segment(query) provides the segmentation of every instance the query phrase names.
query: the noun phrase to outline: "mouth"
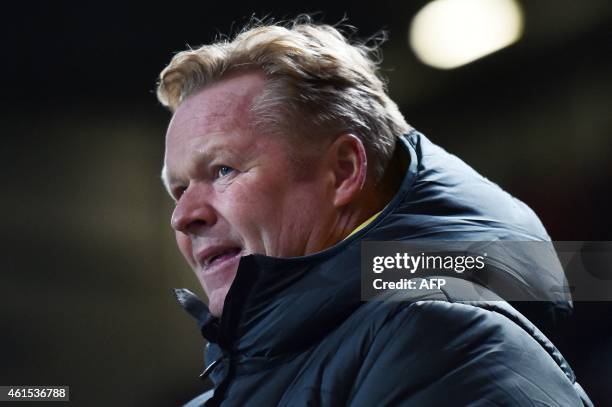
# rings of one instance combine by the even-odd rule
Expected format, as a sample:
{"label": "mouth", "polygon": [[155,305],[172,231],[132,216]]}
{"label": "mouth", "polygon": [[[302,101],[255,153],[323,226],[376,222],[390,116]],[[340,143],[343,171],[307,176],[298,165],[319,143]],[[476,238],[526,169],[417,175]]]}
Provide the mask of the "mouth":
{"label": "mouth", "polygon": [[234,246],[211,246],[200,253],[197,257],[198,262],[202,270],[206,273],[211,273],[230,264],[239,259],[243,251],[242,247]]}
{"label": "mouth", "polygon": [[205,261],[204,264],[205,267],[210,267],[228,260],[235,257],[241,253],[242,249],[238,247],[234,248],[230,248],[219,253],[208,257]]}

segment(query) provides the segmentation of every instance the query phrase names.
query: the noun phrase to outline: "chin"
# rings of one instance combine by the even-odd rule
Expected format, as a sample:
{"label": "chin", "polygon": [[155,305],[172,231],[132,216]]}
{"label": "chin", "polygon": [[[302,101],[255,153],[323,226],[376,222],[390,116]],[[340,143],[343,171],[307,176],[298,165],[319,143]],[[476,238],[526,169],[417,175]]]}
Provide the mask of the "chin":
{"label": "chin", "polygon": [[230,286],[229,284],[228,286],[217,289],[212,292],[208,297],[208,306],[210,311],[212,315],[219,318],[221,317],[224,306],[225,299],[229,290]]}

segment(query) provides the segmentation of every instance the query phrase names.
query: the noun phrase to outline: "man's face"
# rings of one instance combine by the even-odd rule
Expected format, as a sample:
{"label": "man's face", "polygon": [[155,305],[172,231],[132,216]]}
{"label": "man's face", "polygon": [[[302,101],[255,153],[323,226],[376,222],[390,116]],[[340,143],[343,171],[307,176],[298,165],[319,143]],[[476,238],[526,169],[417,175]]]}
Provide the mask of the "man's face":
{"label": "man's face", "polygon": [[195,272],[209,299],[209,308],[214,315],[221,316],[224,300],[236,273],[241,255],[257,253],[278,257],[300,256],[321,250],[328,245],[329,231],[327,226],[333,217],[333,181],[327,176],[324,161],[313,163],[306,178],[293,160],[286,141],[274,135],[260,133],[253,127],[253,116],[250,110],[253,100],[263,89],[266,80],[260,73],[246,73],[224,79],[188,97],[176,110],[167,132],[164,175],[170,192],[177,202],[171,220],[179,249]]}

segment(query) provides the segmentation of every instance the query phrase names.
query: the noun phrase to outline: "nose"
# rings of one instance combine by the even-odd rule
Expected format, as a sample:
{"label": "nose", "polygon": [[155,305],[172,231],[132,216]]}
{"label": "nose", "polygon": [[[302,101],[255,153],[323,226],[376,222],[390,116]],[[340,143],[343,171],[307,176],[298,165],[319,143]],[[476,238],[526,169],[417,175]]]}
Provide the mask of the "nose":
{"label": "nose", "polygon": [[172,228],[185,234],[196,234],[204,228],[209,228],[217,221],[216,213],[209,201],[205,198],[205,194],[192,184],[182,195],[178,201],[171,217],[171,224]]}

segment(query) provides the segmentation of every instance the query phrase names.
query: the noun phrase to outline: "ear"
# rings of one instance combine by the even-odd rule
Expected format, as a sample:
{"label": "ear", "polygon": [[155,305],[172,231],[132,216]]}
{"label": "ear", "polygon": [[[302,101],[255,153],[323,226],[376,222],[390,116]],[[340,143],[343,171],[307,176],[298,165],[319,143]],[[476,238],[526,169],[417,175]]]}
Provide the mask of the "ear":
{"label": "ear", "polygon": [[367,158],[365,148],[361,140],[356,135],[344,133],[340,135],[330,146],[328,150],[328,157],[332,174],[334,178],[334,197],[333,202],[336,207],[344,206],[355,200],[361,191],[365,183],[367,171]]}

